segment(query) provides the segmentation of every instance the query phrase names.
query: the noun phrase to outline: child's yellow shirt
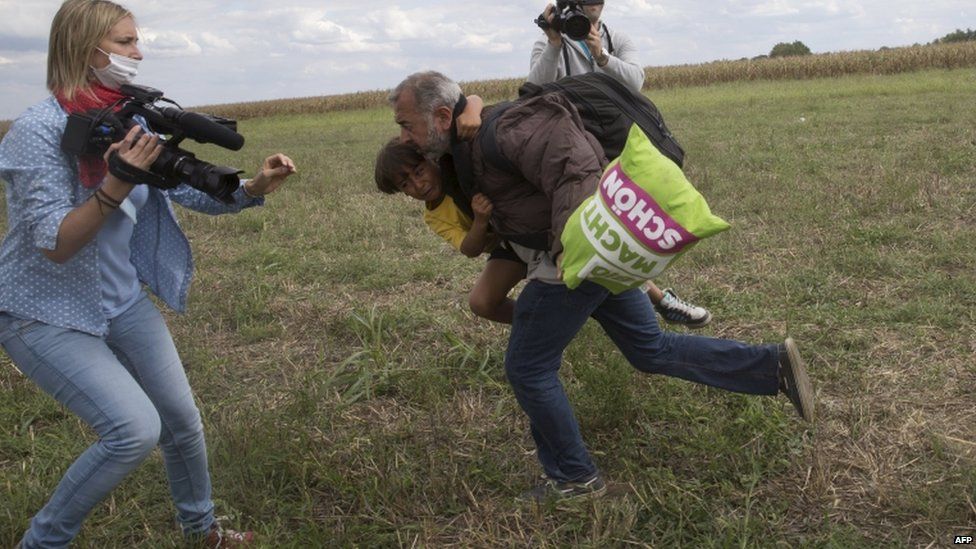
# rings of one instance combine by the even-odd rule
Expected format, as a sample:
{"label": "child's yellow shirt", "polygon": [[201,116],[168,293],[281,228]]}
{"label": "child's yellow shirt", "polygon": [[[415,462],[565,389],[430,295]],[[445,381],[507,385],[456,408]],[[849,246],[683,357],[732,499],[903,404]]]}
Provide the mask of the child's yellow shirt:
{"label": "child's yellow shirt", "polygon": [[430,229],[443,238],[454,248],[459,251],[461,244],[472,226],[472,220],[458,208],[452,198],[445,194],[439,204],[432,208],[430,203],[426,203],[423,219]]}

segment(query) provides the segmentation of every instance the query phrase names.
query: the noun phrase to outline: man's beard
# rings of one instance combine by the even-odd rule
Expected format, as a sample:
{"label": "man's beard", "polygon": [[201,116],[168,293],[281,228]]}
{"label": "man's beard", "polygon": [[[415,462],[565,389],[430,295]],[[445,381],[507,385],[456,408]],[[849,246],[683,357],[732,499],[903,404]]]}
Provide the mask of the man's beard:
{"label": "man's beard", "polygon": [[431,119],[428,122],[428,134],[427,143],[423,150],[423,154],[429,159],[436,161],[448,151],[450,147],[450,136],[449,132],[439,132]]}

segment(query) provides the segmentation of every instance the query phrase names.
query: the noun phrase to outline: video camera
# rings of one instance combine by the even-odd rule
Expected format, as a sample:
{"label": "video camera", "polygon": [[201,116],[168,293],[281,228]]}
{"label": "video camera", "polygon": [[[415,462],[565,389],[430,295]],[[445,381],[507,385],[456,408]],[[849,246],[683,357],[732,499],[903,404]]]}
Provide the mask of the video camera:
{"label": "video camera", "polygon": [[552,29],[565,34],[573,40],[584,40],[589,34],[591,27],[591,22],[583,11],[582,5],[602,4],[604,0],[557,0],[552,24],[546,21],[544,13],[539,15],[534,21],[542,30]]}
{"label": "video camera", "polygon": [[[121,162],[127,172],[137,174],[137,180],[131,182],[167,189],[186,183],[225,203],[233,202],[232,195],[240,185],[239,174],[243,172],[235,168],[214,165],[197,159],[194,154],[177,147],[184,138],[188,137],[200,143],[212,143],[230,150],[238,150],[244,145],[244,137],[236,132],[236,121],[216,116],[184,111],[174,102],[164,97],[162,92],[148,86],[122,85],[120,91],[127,97],[121,101],[121,109],[114,111],[119,103],[104,109],[71,114],[61,141],[61,149],[69,154],[101,156],[114,143],[122,139],[133,126],[139,125],[157,134],[170,135],[163,142],[162,152],[146,172]],[[110,170],[117,165],[110,161]],[[169,103],[173,106],[159,104],[159,102]]]}

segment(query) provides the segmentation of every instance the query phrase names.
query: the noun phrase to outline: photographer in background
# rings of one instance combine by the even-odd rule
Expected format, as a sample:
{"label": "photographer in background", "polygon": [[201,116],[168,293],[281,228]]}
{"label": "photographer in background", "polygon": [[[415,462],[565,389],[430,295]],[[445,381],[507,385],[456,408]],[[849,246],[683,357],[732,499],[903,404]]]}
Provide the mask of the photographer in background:
{"label": "photographer in background", "polygon": [[[557,5],[549,4],[536,22],[543,29],[545,36],[534,44],[531,57],[530,72],[527,78],[529,82],[540,85],[555,81],[566,76],[578,75],[591,72],[604,72],[640,94],[645,75],[637,57],[637,50],[632,40],[622,32],[612,30],[600,20],[604,6],[603,0],[559,0]],[[710,323],[712,316],[708,310],[680,298],[672,288],[662,290],[650,281],[645,284],[647,295],[660,315],[669,323],[679,324],[692,329],[702,328]],[[575,40],[570,36],[576,29],[574,18],[582,20],[584,16],[589,22],[589,33],[583,39]]]}
{"label": "photographer in background", "polygon": [[118,88],[134,79],[141,56],[134,16],[122,6],[106,0],[66,0],[53,19],[50,34],[47,83],[52,95],[17,118],[0,145],[0,176],[7,183],[7,233],[0,247],[0,343],[21,372],[91,427],[101,437],[70,465],[49,500],[31,521],[18,547],[66,547],[78,533],[85,518],[157,445],[161,447],[171,494],[183,532],[210,547],[227,547],[249,543],[254,534],[222,530],[215,521],[202,420],[164,318],[143,289],[143,283],[173,310],[184,311],[193,265],[188,241],[179,227],[169,200],[208,214],[234,212],[263,203],[263,196],[276,190],[295,169],[291,159],[279,154],[267,158],[255,176],[235,191],[228,205],[184,184],[164,191],[110,174],[106,160],[113,151],[131,168],[148,170],[163,148],[158,137],[142,133],[136,125],[102,157],[69,155],[59,148],[69,113],[109,108],[123,98]]}
{"label": "photographer in background", "polygon": [[[548,4],[541,17],[548,23],[549,28],[544,30],[545,36],[536,41],[532,51],[528,81],[539,85],[554,81],[563,77],[591,72],[605,72],[635,91],[640,92],[645,78],[644,71],[639,61],[636,44],[621,31],[612,31],[601,19],[604,4],[604,0],[559,0],[559,6]],[[553,29],[553,21],[564,9],[580,10],[591,22],[590,32],[584,39],[575,40],[565,34]]]}

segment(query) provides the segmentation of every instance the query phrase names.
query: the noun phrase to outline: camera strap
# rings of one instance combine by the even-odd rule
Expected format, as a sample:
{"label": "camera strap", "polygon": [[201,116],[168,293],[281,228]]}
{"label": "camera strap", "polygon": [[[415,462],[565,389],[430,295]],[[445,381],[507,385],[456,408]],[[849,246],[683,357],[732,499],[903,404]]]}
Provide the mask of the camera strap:
{"label": "camera strap", "polygon": [[[566,76],[572,76],[572,72],[570,64],[569,50],[572,48],[567,45],[564,38],[561,48],[564,62]],[[609,28],[601,21],[600,25],[606,36],[607,48],[608,53],[612,55],[614,52],[613,42]]]}
{"label": "camera strap", "polygon": [[108,160],[108,171],[113,175],[121,180],[131,184],[145,184],[153,187],[165,189],[172,188],[178,185],[178,181],[174,184],[170,183],[166,178],[160,176],[133,166],[122,159],[117,151],[113,151]]}
{"label": "camera strap", "polygon": [[611,34],[609,28],[601,20],[601,28],[605,31],[607,42],[607,49],[608,53],[612,55],[614,51],[614,49]]}

